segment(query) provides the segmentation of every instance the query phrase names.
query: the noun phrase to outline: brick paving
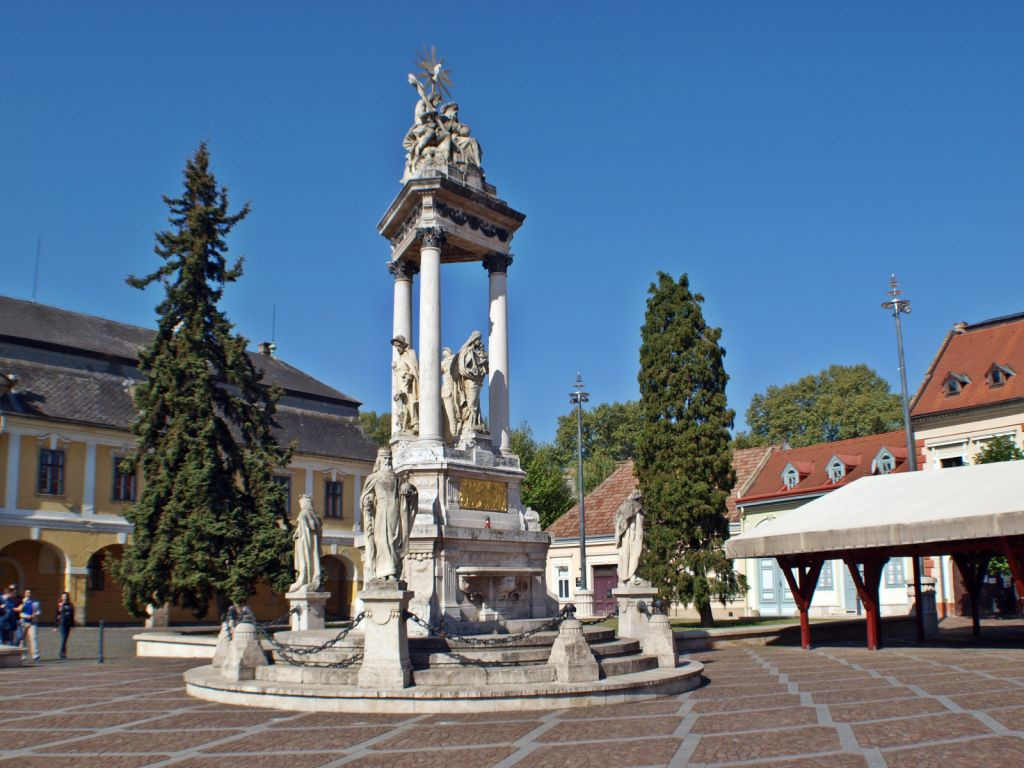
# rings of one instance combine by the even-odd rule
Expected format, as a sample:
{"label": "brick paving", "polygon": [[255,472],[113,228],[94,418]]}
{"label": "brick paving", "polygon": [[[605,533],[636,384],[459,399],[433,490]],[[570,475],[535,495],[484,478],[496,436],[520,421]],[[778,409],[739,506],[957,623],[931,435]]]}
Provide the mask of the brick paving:
{"label": "brick paving", "polygon": [[542,766],[663,766],[793,768],[1024,766],[1024,649],[1019,642],[998,647],[941,647],[901,644],[872,654],[853,644],[825,646],[809,652],[778,646],[739,648],[688,654],[706,664],[706,686],[679,696],[631,705],[552,712],[410,715],[293,713],[204,703],[184,695],[181,673],[196,662],[119,658],[102,666],[84,661],[54,662],[0,671],[0,766],[27,768],[324,768],[336,766],[436,768],[538,768]]}

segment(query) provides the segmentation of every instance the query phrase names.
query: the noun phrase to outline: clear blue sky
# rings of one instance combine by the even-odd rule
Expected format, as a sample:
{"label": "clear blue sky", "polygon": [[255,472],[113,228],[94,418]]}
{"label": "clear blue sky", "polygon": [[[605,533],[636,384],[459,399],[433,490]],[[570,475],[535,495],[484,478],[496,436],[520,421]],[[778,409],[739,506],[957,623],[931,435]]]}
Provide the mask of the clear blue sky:
{"label": "clear blue sky", "polygon": [[[126,287],[123,276],[156,268],[152,234],[166,223],[161,194],[178,194],[184,161],[205,138],[216,174],[237,204],[251,200],[253,211],[231,239],[233,253],[246,255],[246,275],[226,293],[225,309],[251,343],[270,337],[272,307],[276,302],[279,355],[379,411],[388,407],[392,280],[384,268],[389,248],[374,228],[398,189],[415,94],[405,80],[418,48],[433,43],[452,69],[462,117],[482,144],[487,178],[527,218],[514,243],[510,277],[512,422],[526,419],[540,438],[549,439],[579,369],[595,402],[637,398],[638,346],[647,288],[658,271],[689,274],[710,322],[721,327],[738,427],[752,394],[834,363],[867,363],[898,387],[893,320],[880,308],[890,271],[896,271],[915,310],[905,323],[909,379],[914,389],[951,324],[1024,310],[1024,2],[766,2],[269,3],[7,3],[0,31],[0,293],[31,299],[37,238],[43,238],[38,301],[149,326],[158,296]],[[444,344],[456,345],[486,323],[486,274],[465,264],[444,273]]]}

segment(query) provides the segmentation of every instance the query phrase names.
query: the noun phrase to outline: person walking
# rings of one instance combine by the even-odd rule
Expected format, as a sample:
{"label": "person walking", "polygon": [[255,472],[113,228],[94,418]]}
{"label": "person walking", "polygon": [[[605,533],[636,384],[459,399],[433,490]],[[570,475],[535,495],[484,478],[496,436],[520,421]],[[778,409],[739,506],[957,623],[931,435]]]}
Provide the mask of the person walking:
{"label": "person walking", "polygon": [[13,591],[10,586],[3,590],[2,596],[0,596],[0,642],[6,645],[16,645],[15,640],[19,619]]}
{"label": "person walking", "polygon": [[24,657],[30,655],[34,661],[40,660],[38,640],[38,621],[40,609],[40,602],[33,597],[31,589],[25,589],[23,600],[19,609],[21,626],[25,645]]}
{"label": "person walking", "polygon": [[70,599],[70,594],[66,591],[61,593],[56,612],[56,618],[54,632],[60,632],[60,647],[59,658],[63,660],[67,658],[66,651],[67,642],[70,632],[74,625],[75,620],[74,615],[74,607]]}

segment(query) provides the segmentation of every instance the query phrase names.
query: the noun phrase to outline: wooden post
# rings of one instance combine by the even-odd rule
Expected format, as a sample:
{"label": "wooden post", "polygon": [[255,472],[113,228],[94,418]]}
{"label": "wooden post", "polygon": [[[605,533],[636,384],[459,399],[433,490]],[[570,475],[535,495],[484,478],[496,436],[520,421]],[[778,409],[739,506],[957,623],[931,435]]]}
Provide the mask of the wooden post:
{"label": "wooden post", "polygon": [[869,650],[879,650],[882,646],[880,611],[878,592],[881,575],[888,558],[872,558],[863,560],[864,574],[862,578],[859,570],[857,560],[852,557],[843,557],[848,568],[859,596],[865,608],[866,614],[867,646]]}
{"label": "wooden post", "polygon": [[959,552],[952,555],[954,561],[968,590],[971,601],[972,625],[972,632],[975,637],[980,636],[980,609],[979,600],[990,557],[986,555],[974,556],[964,552]]}
{"label": "wooden post", "polygon": [[[790,588],[799,611],[801,627],[801,647],[806,650],[811,649],[811,637],[808,611],[824,561],[820,558],[810,560],[807,565],[797,565],[791,557],[779,556],[777,560]],[[797,567],[798,577],[794,578],[792,569]]]}

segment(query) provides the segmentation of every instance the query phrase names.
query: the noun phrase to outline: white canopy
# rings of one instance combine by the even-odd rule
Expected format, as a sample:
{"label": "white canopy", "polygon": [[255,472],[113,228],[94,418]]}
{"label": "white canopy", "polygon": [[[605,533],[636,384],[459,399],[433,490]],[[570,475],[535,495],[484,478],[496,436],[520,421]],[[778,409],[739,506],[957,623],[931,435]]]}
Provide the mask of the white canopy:
{"label": "white canopy", "polygon": [[725,548],[729,558],[766,557],[959,541],[1007,536],[1024,535],[1024,464],[1024,460],[938,470],[865,477],[729,539]]}

